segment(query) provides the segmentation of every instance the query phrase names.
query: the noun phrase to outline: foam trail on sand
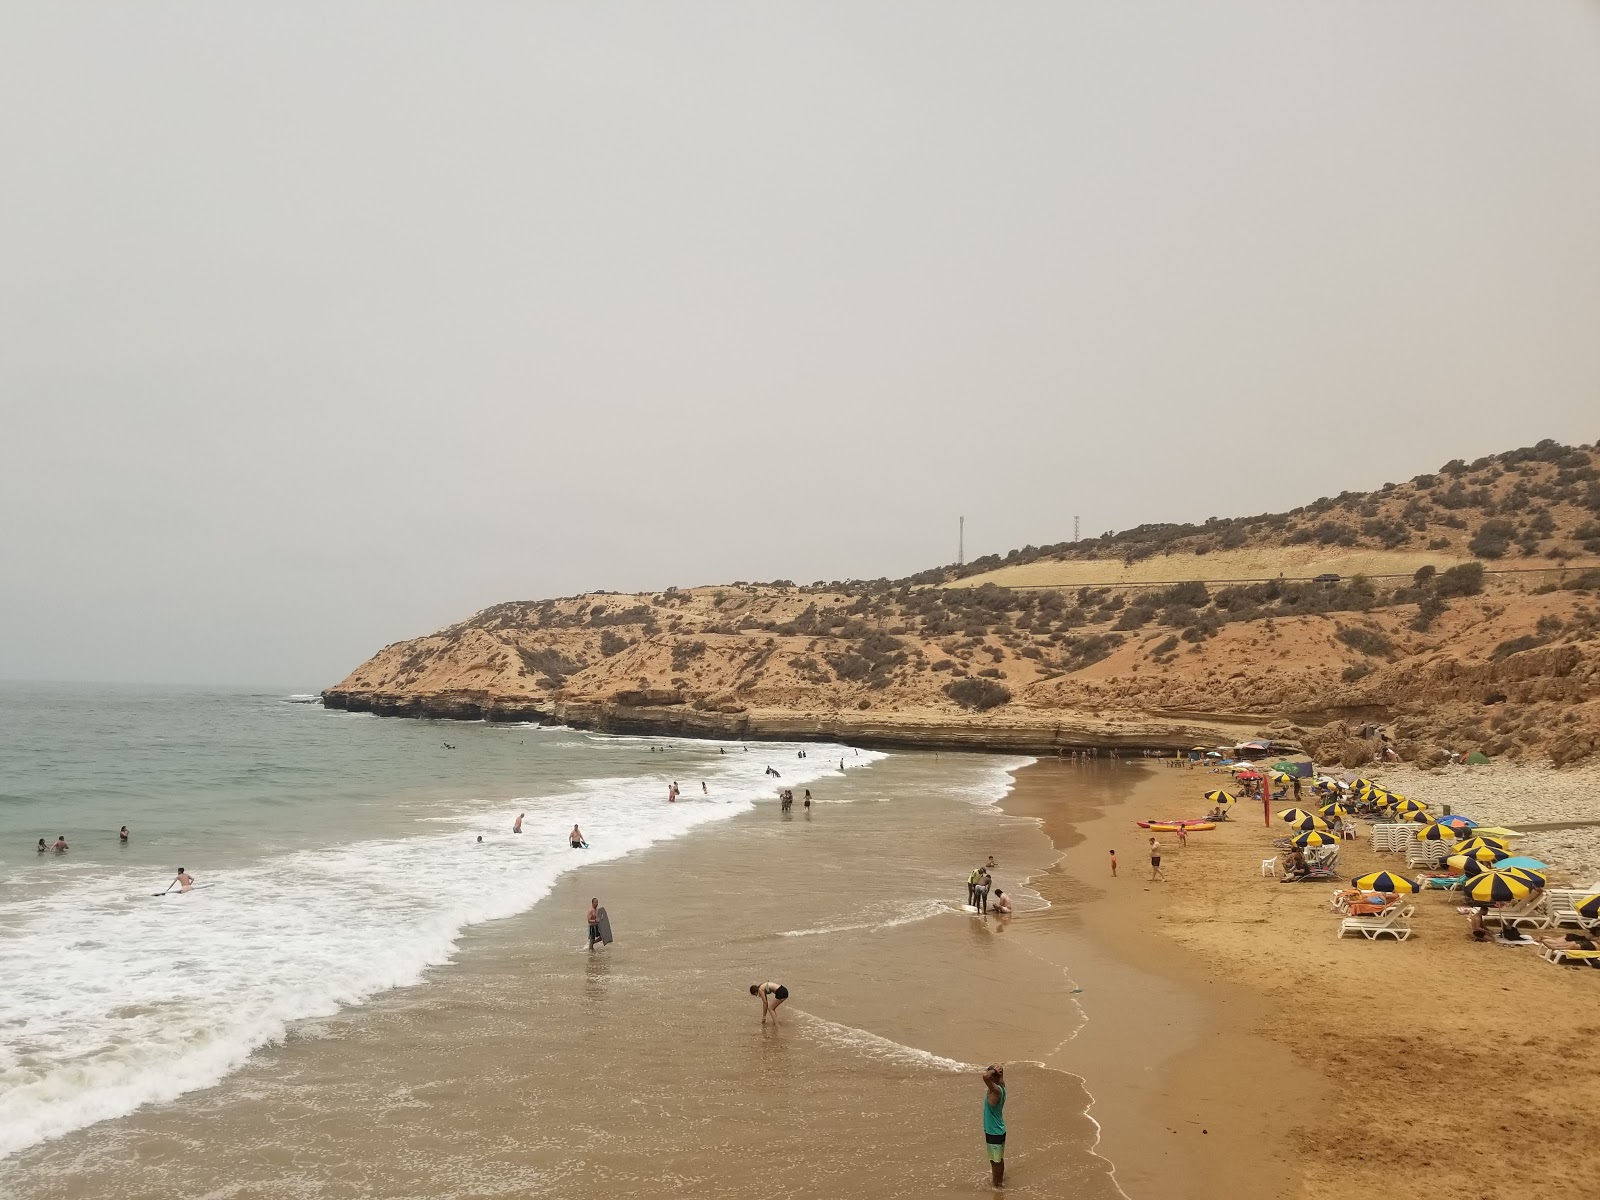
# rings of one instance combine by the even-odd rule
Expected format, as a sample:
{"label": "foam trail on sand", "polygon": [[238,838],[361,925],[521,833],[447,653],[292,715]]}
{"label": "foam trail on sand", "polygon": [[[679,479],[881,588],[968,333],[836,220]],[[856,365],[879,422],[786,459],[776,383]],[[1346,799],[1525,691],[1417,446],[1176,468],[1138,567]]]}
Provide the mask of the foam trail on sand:
{"label": "foam trail on sand", "polygon": [[883,930],[916,922],[940,915],[962,911],[955,905],[939,899],[930,899],[903,906],[900,915],[881,921],[818,926],[804,929],[780,931],[779,937],[803,937],[842,932]]}
{"label": "foam trail on sand", "polygon": [[794,1017],[800,1018],[802,1025],[817,1032],[822,1040],[848,1049],[855,1053],[884,1061],[951,1072],[979,1071],[980,1067],[934,1054],[928,1051],[902,1044],[858,1028],[830,1021],[801,1010],[793,1010]]}

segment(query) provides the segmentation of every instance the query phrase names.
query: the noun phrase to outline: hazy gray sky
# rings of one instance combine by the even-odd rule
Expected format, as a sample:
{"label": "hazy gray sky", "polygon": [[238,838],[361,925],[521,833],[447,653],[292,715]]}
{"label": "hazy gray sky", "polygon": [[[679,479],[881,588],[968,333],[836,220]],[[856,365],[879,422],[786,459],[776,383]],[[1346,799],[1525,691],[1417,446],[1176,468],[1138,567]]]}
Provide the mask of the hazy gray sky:
{"label": "hazy gray sky", "polygon": [[954,559],[956,515],[966,513],[969,555],[1069,537],[1145,522],[1273,510],[1551,436],[1576,443],[1600,438],[1600,7],[1574,2],[947,3],[239,2],[12,0],[0,21],[0,677],[331,684],[374,649],[504,599],[733,580],[897,575]]}

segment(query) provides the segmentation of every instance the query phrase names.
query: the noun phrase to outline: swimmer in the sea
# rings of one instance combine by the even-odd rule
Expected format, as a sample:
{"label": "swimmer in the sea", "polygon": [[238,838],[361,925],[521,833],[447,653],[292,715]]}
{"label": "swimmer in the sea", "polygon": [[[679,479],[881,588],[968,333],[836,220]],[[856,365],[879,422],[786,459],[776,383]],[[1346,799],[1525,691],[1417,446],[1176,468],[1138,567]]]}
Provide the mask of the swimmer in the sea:
{"label": "swimmer in the sea", "polygon": [[49,848],[44,838],[41,837],[38,841],[37,848],[37,853],[47,853]]}
{"label": "swimmer in the sea", "polygon": [[120,829],[119,834],[119,840],[122,844],[128,842],[129,838],[129,831],[127,826],[123,825]]}
{"label": "swimmer in the sea", "polygon": [[519,814],[515,820],[512,828],[512,832],[518,834],[522,833],[522,825],[525,814]]}
{"label": "swimmer in the sea", "polygon": [[751,995],[756,996],[761,1000],[763,1011],[762,1023],[765,1023],[769,1013],[775,1025],[777,1024],[777,1009],[789,998],[789,991],[786,986],[771,981],[759,984],[752,984],[749,990]]}
{"label": "swimmer in the sea", "polygon": [[194,878],[186,871],[184,867],[180,866],[177,870],[177,874],[174,881],[179,887],[180,893],[186,893],[190,892],[194,885]]}
{"label": "swimmer in the sea", "polygon": [[58,834],[58,838],[52,847],[55,853],[62,853],[70,849],[63,835]]}
{"label": "swimmer in the sea", "polygon": [[586,848],[586,841],[580,829],[578,824],[575,823],[569,834],[569,844],[570,848],[577,849]]}

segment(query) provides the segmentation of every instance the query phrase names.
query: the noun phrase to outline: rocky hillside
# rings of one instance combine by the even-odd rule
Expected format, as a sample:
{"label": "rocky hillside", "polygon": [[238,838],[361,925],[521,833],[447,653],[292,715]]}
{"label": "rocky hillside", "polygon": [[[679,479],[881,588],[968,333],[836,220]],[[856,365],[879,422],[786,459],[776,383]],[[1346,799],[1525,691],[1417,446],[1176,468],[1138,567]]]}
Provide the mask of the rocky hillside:
{"label": "rocky hillside", "polygon": [[[1600,748],[1600,453],[1544,443],[1364,494],[1348,494],[1284,514],[1211,521],[1202,526],[1156,526],[929,571],[907,580],[796,585],[785,581],[499,604],[447,630],[388,646],[323,695],[327,705],[402,715],[557,721],[608,730],[733,736],[834,737],[858,741],[1046,750],[1082,746],[1167,747],[1266,733],[1354,766],[1373,752],[1360,728],[1384,724],[1405,758],[1427,760],[1455,750],[1573,762]],[[1185,583],[1007,587],[989,580],[1000,571],[1100,562],[1120,567],[1157,556],[1196,577]],[[1404,550],[1423,560],[1408,575],[1309,580],[1319,547],[1329,555]],[[1269,564],[1276,554],[1295,567],[1251,582],[1219,583],[1203,566],[1245,549]]]}

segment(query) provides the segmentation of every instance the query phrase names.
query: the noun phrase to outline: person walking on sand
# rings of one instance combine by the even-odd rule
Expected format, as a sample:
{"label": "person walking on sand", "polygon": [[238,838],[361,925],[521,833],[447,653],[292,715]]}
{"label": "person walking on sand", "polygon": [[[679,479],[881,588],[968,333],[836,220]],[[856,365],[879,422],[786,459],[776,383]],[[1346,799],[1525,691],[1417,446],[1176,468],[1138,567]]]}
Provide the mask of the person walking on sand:
{"label": "person walking on sand", "polygon": [[1151,868],[1151,881],[1165,881],[1165,877],[1161,869],[1161,846],[1157,838],[1153,836],[1149,840],[1149,848]]}
{"label": "person walking on sand", "polygon": [[985,1095],[983,1111],[983,1127],[993,1184],[996,1188],[1003,1186],[1006,1130],[1003,1114],[1006,1097],[1003,1068],[997,1065],[989,1065],[982,1073],[982,1080],[985,1086]]}
{"label": "person walking on sand", "polygon": [[778,1022],[777,1009],[789,998],[789,991],[785,985],[770,981],[759,984],[752,984],[749,989],[750,994],[759,998],[763,1009],[762,1024],[766,1023],[769,1013],[775,1026]]}
{"label": "person walking on sand", "polygon": [[1113,878],[1117,877],[1118,869],[1118,864],[1116,856],[1116,852],[1113,848],[1110,852],[1110,863],[1111,875]]}
{"label": "person walking on sand", "polygon": [[596,944],[602,940],[599,918],[599,907],[597,898],[591,898],[591,904],[587,912],[588,934],[588,947],[591,952]]}
{"label": "person walking on sand", "polygon": [[1187,825],[1180,823],[1177,828],[1177,838],[1180,849],[1186,849],[1187,843]]}
{"label": "person walking on sand", "polygon": [[525,814],[520,813],[513,823],[512,832],[519,835],[522,831],[522,826]]}

